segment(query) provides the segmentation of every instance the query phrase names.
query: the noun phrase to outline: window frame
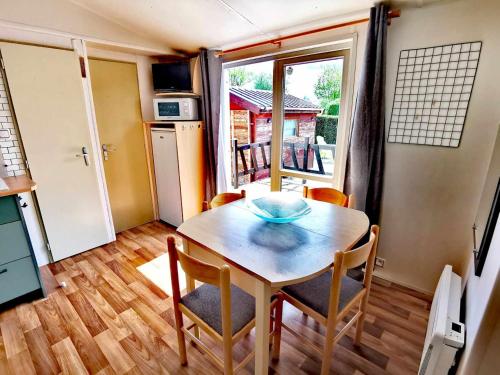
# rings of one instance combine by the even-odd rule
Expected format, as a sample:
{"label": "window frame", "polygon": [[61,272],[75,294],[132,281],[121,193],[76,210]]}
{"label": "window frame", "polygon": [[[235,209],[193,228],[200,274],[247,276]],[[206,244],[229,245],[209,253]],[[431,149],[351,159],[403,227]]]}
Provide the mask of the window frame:
{"label": "window frame", "polygon": [[[350,118],[351,108],[349,98],[351,90],[349,90],[349,76],[352,75],[350,63],[351,59],[351,49],[343,49],[334,51],[306,54],[301,54],[297,56],[276,59],[274,62],[273,81],[273,114],[271,168],[271,191],[281,191],[281,185],[282,177],[286,176],[329,183],[334,187],[343,191],[343,181],[345,174],[345,168],[349,135],[350,131]],[[336,58],[343,58],[343,64],[340,105],[339,118],[337,132],[336,154],[333,175],[331,176],[317,174],[290,170],[282,168],[282,151],[283,133],[285,117],[284,108],[285,67],[290,65],[335,59]]]}
{"label": "window frame", "polygon": [[[241,55],[234,55],[230,54],[224,57],[223,70],[226,80],[228,69],[266,61],[274,61],[273,74],[273,135],[276,130],[276,126],[274,122],[275,112],[275,98],[278,96],[274,94],[276,82],[276,76],[275,71],[278,61],[290,58],[298,58],[308,56],[317,56],[324,53],[343,52],[349,58],[344,60],[343,73],[341,107],[337,137],[337,144],[333,177],[328,176],[319,181],[325,180],[338,190],[343,190],[345,171],[353,112],[355,78],[356,74],[358,34],[354,33],[342,34],[331,36],[313,43],[284,46],[280,46],[276,52],[252,52]],[[281,171],[273,178],[273,163],[281,168],[281,156],[276,164],[271,154],[271,191],[279,191],[281,187]],[[231,175],[230,163],[231,159],[230,147],[226,162],[227,175]],[[287,176],[302,178],[305,174],[286,171]],[[279,129],[279,147],[274,147],[281,152],[282,135]],[[308,175],[307,179],[318,180],[318,175]],[[229,118],[226,118],[224,126],[229,127]],[[225,90],[229,82],[224,82]],[[225,110],[229,111],[229,106]]]}

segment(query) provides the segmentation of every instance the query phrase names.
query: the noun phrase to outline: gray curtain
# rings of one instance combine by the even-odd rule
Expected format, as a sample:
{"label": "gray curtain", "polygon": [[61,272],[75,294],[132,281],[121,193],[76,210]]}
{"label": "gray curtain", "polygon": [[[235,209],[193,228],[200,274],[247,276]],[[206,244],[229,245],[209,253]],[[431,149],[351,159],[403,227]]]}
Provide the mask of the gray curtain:
{"label": "gray curtain", "polygon": [[378,224],[380,215],[384,165],[385,113],[385,79],[386,57],[386,41],[388,10],[387,5],[379,4],[371,8],[363,66],[361,74],[348,151],[344,189],[346,193],[355,195],[357,209],[365,211],[372,224]]}
{"label": "gray curtain", "polygon": [[200,55],[201,75],[203,88],[202,101],[202,110],[203,120],[205,124],[205,145],[206,175],[205,200],[210,200],[217,194],[217,181],[218,150],[220,117],[220,99],[221,85],[222,59],[215,56],[215,50],[200,49]]}

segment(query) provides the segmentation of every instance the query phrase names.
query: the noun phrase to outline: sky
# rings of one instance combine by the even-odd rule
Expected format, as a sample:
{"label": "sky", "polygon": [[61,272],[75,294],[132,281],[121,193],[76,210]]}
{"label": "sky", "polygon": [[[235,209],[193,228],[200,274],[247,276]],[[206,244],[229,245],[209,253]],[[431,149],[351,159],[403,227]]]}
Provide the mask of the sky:
{"label": "sky", "polygon": [[[310,63],[298,64],[292,66],[293,71],[288,77],[286,81],[288,93],[297,97],[308,100],[318,105],[321,103],[314,93],[314,86],[321,72],[322,65],[332,64],[342,66],[342,59],[336,59],[334,60],[323,61]],[[245,67],[248,71],[255,74],[264,73],[272,74],[273,70],[273,60],[259,63],[247,65]],[[249,89],[253,89],[253,82],[250,82],[242,87]]]}

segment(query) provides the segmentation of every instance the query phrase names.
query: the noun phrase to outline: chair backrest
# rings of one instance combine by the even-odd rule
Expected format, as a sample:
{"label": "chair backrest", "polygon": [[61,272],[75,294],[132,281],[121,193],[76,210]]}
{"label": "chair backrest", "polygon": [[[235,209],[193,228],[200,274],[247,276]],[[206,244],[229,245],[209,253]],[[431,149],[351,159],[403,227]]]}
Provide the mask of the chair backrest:
{"label": "chair backrest", "polygon": [[378,238],[379,228],[376,224],[371,226],[369,241],[365,244],[352,250],[344,251],[343,254],[342,267],[347,270],[350,269],[355,268],[361,265],[366,262],[368,266],[368,263],[373,259],[373,263],[375,259]]}
{"label": "chair backrest", "polygon": [[372,225],[370,231],[370,238],[367,243],[355,249],[343,251],[338,251],[335,253],[334,268],[332,279],[331,290],[329,305],[329,311],[328,316],[336,316],[338,312],[338,308],[341,288],[342,279],[345,275],[348,269],[354,268],[366,262],[366,268],[363,282],[364,288],[369,289],[371,284],[376,253],[378,243],[379,229],[378,225]]}
{"label": "chair backrest", "polygon": [[320,135],[316,136],[317,144],[321,145],[325,145],[327,144],[324,137],[322,136],[318,136]]}
{"label": "chair backrest", "polygon": [[[167,239],[168,250],[171,272],[171,277],[175,272],[178,276],[177,265],[178,260],[184,272],[192,278],[196,280],[220,287],[221,277],[220,275],[222,268],[206,263],[186,254],[178,249],[175,243],[175,237],[170,235]],[[172,268],[175,268],[174,272],[172,272]]]}
{"label": "chair backrest", "polygon": [[215,196],[208,204],[204,204],[204,210],[218,207],[232,202],[246,197],[246,192],[242,189],[240,193],[222,193]]}
{"label": "chair backrest", "polygon": [[303,191],[303,196],[306,198],[312,199],[334,204],[345,207],[349,207],[349,197],[340,191],[333,188],[309,188],[308,186],[304,186]]}
{"label": "chair backrest", "polygon": [[177,262],[179,261],[184,272],[192,278],[196,280],[216,286],[220,288],[221,300],[221,308],[223,332],[229,332],[229,335],[224,335],[224,340],[231,340],[231,329],[232,325],[231,318],[231,304],[230,281],[230,269],[228,265],[223,265],[220,267],[208,264],[186,254],[178,249],[176,245],[174,236],[168,236],[167,241],[167,246],[169,257],[171,278],[173,294],[173,304],[177,307],[180,301],[180,291],[178,269]]}

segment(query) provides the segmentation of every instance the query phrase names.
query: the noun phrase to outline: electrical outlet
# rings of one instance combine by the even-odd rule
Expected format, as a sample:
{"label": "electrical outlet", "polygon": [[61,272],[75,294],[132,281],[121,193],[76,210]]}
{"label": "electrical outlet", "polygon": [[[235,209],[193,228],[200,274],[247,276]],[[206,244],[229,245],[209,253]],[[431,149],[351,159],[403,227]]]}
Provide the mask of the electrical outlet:
{"label": "electrical outlet", "polygon": [[375,261],[375,265],[378,267],[383,268],[385,263],[385,259],[378,257],[376,257]]}

